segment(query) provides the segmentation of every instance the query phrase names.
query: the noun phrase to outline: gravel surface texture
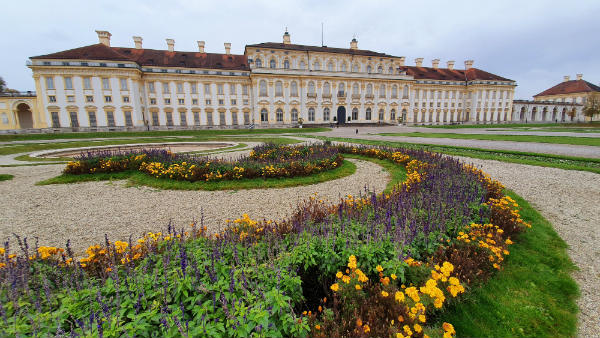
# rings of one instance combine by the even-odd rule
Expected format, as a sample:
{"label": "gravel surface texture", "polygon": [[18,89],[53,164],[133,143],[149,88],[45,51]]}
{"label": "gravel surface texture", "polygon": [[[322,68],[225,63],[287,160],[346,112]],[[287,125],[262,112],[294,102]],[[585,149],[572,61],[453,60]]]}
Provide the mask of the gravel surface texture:
{"label": "gravel surface texture", "polygon": [[572,275],[580,286],[581,296],[577,301],[580,311],[578,315],[579,321],[579,328],[578,337],[598,337],[598,330],[600,326],[600,213],[598,207],[600,203],[600,175],[587,172],[566,170],[468,158],[460,158],[466,162],[476,165],[525,199],[541,213],[545,218],[551,222],[558,233],[569,245],[568,254],[580,270]]}
{"label": "gravel surface texture", "polygon": [[246,212],[253,219],[281,219],[289,216],[299,202],[309,198],[312,194],[317,193],[320,199],[337,202],[339,198],[348,194],[357,194],[367,186],[374,191],[382,191],[389,180],[389,174],[373,162],[352,160],[358,166],[355,174],[342,178],[312,185],[290,188],[229,191],[189,191],[161,190],[145,187],[124,187],[125,181],[99,182],[35,186],[36,182],[59,175],[65,165],[58,165],[0,168],[0,173],[9,173],[15,176],[13,180],[0,182],[0,240],[4,241],[9,237],[15,245],[13,233],[32,239],[37,236],[40,244],[64,247],[67,239],[71,239],[73,249],[81,254],[88,245],[104,242],[104,233],[112,240],[127,240],[130,234],[135,238],[148,231],[163,231],[170,221],[179,228],[188,226],[191,221],[200,219],[204,215],[204,223],[212,233],[223,227],[226,219],[236,219]]}

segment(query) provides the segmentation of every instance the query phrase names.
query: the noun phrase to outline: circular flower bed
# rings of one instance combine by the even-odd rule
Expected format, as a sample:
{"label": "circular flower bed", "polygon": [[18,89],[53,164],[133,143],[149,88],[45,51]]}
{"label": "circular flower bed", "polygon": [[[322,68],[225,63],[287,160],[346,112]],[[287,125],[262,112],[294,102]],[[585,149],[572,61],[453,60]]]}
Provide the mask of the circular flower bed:
{"label": "circular flower bed", "polygon": [[[245,215],[235,220],[221,233],[208,234],[202,221],[192,223],[189,229],[168,228],[163,232],[146,234],[142,239],[111,242],[107,237],[104,244],[90,246],[83,258],[76,257],[69,248],[31,247],[27,241],[19,239],[20,254],[12,253],[7,243],[1,252],[0,287],[0,335],[194,336],[245,337],[249,336],[350,337],[453,337],[456,333],[453,325],[437,320],[442,308],[450,303],[457,303],[474,282],[481,282],[502,267],[509,246],[528,225],[520,218],[518,205],[503,193],[503,186],[475,168],[445,156],[417,150],[323,145],[343,153],[362,155],[391,161],[406,168],[407,179],[387,194],[368,192],[358,196],[347,196],[335,205],[324,204],[315,196],[301,204],[289,219],[255,221]],[[280,156],[267,146],[251,155],[258,161]]]}
{"label": "circular flower bed", "polygon": [[206,156],[198,156],[182,154],[176,154],[164,149],[152,149],[124,152],[105,151],[84,153],[68,164],[63,173],[76,175],[112,172],[133,171],[140,171],[157,178],[165,178],[183,181],[215,181],[260,178],[274,178],[307,176],[339,167],[343,162],[343,158],[337,148],[329,145],[320,144],[307,146],[286,146],[270,144],[265,144],[254,148],[249,156],[241,157],[234,161],[210,158]]}

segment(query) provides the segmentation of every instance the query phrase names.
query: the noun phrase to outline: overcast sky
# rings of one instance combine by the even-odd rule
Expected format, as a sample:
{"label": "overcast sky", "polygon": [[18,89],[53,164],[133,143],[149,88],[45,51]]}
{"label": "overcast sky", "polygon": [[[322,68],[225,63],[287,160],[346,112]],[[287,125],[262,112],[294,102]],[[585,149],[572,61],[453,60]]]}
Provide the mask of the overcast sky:
{"label": "overcast sky", "polygon": [[458,69],[464,67],[463,60],[474,59],[476,67],[517,81],[516,98],[528,98],[562,81],[563,76],[583,73],[584,79],[596,84],[600,84],[600,0],[541,1],[536,0],[468,1],[281,1],[263,0],[241,1],[131,0],[65,1],[30,0],[2,2],[3,26],[0,76],[4,78],[10,88],[33,91],[34,85],[30,70],[24,65],[29,57],[97,43],[96,30],[109,30],[112,34],[111,45],[133,47],[132,35],[142,36],[145,48],[166,49],[165,37],[175,39],[175,50],[197,51],[196,40],[205,40],[207,52],[224,53],[223,42],[232,42],[232,53],[242,53],[246,44],[275,41],[280,42],[287,25],[293,43],[315,45],[321,45],[321,22],[324,22],[324,45],[348,48],[353,35],[357,36],[359,48],[407,57],[407,64],[413,65],[416,57],[425,57],[424,65],[430,66],[432,59],[439,58],[444,68],[446,60],[455,60]]}

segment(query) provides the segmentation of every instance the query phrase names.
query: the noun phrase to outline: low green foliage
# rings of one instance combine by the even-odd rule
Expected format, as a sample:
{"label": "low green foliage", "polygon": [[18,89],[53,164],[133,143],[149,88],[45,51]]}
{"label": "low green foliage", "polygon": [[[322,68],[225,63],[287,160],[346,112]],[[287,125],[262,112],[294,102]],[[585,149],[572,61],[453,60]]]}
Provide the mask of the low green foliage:
{"label": "low green foliage", "polygon": [[557,234],[550,223],[528,203],[513,192],[508,191],[508,195],[515,199],[522,208],[521,215],[524,220],[532,224],[532,228],[520,235],[511,249],[502,270],[484,284],[469,291],[464,297],[462,302],[450,308],[441,315],[440,321],[452,322],[460,336],[467,337],[572,337],[576,335],[578,308],[575,301],[579,293],[577,284],[569,275],[576,269],[567,254],[567,245]]}
{"label": "low green foliage", "polygon": [[0,181],[4,181],[11,180],[15,177],[14,176],[9,174],[0,174]]}
{"label": "low green foliage", "polygon": [[557,144],[586,145],[589,146],[600,146],[600,138],[586,137],[553,136],[520,135],[509,135],[487,134],[474,134],[452,133],[430,133],[412,132],[410,133],[382,133],[378,135],[391,136],[418,137],[425,138],[443,138],[458,139],[481,140],[503,141],[524,142],[546,143]]}

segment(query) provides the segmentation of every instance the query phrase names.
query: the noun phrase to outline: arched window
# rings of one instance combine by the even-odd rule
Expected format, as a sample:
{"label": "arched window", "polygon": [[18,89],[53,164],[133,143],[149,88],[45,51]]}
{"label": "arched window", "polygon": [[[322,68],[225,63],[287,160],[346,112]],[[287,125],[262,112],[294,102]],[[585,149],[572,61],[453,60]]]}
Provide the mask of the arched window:
{"label": "arched window", "polygon": [[278,96],[283,96],[283,92],[282,83],[281,81],[277,81],[276,84],[275,91],[275,95]]}
{"label": "arched window", "polygon": [[358,64],[356,62],[353,66],[352,71],[355,72],[359,72],[360,69]]}
{"label": "arched window", "polygon": [[372,68],[369,64],[367,67],[367,73],[371,73],[372,69]]}
{"label": "arched window", "polygon": [[408,85],[405,85],[403,89],[403,99],[408,99],[409,97],[409,89]]}
{"label": "arched window", "polygon": [[392,109],[390,112],[390,120],[395,121],[396,119],[396,113],[395,109]]}
{"label": "arched window", "polygon": [[265,123],[268,122],[268,113],[267,109],[263,108],[261,111],[261,122]]}
{"label": "arched window", "polygon": [[290,68],[290,64],[288,59],[287,59],[285,60],[284,61],[284,69],[288,69]]}
{"label": "arched window", "polygon": [[393,74],[393,68],[391,65],[388,70],[388,74]]}
{"label": "arched window", "polygon": [[276,63],[275,59],[271,59],[269,63],[270,68],[276,68]]}
{"label": "arched window", "polygon": [[346,72],[347,70],[347,66],[345,62],[344,61],[341,65],[341,70],[342,72]]}
{"label": "arched window", "polygon": [[372,96],[373,94],[373,88],[372,84],[368,84],[367,87],[367,93],[365,94],[370,95]]}
{"label": "arched window", "polygon": [[312,94],[311,95],[315,94],[315,85],[313,81],[310,81],[308,85],[308,94]]}
{"label": "arched window", "polygon": [[330,95],[331,93],[330,86],[329,82],[325,82],[323,86],[323,95]]}
{"label": "arched window", "polygon": [[315,120],[315,109],[313,108],[309,108],[308,111],[308,121],[314,122]]}
{"label": "arched window", "polygon": [[290,87],[291,92],[291,96],[296,97],[298,96],[298,88],[297,83],[296,81],[292,81]]}
{"label": "arched window", "polygon": [[379,115],[378,117],[380,121],[383,121],[385,118],[385,114],[384,109],[380,109],[379,111]]}
{"label": "arched window", "polygon": [[293,108],[291,111],[291,118],[292,122],[297,122],[298,120],[298,113],[297,109]]}
{"label": "arched window", "polygon": [[354,83],[353,86],[353,95],[358,95],[359,93],[359,85],[356,83]]}
{"label": "arched window", "polygon": [[330,119],[330,109],[328,108],[324,108],[323,113],[323,120],[325,121],[329,121]]}
{"label": "arched window", "polygon": [[262,66],[262,62],[260,58],[258,58],[255,60],[255,64],[257,68],[261,68]]}
{"label": "arched window", "polygon": [[397,98],[398,93],[397,92],[397,87],[398,86],[394,85],[392,87],[392,98],[395,98],[393,99]]}
{"label": "arched window", "polygon": [[265,80],[261,80],[259,84],[259,96],[268,96],[267,86],[267,82]]}
{"label": "arched window", "polygon": [[327,66],[327,70],[331,72],[334,71],[334,67],[332,62],[329,62]]}
{"label": "arched window", "polygon": [[342,96],[342,98],[345,94],[345,85],[343,82],[339,84],[338,89],[338,96]]}
{"label": "arched window", "polygon": [[358,120],[358,108],[353,108],[352,111],[352,120]]}
{"label": "arched window", "polygon": [[377,71],[378,73],[382,74],[383,72],[383,67],[380,65],[379,64]]}
{"label": "arched window", "polygon": [[283,122],[283,110],[280,108],[279,107],[276,111],[276,121],[280,123]]}
{"label": "arched window", "polygon": [[379,97],[381,98],[385,98],[386,96],[386,88],[384,84],[381,84],[380,86]]}
{"label": "arched window", "polygon": [[321,67],[319,61],[315,61],[314,64],[314,70],[320,70]]}
{"label": "arched window", "polygon": [[367,120],[371,120],[371,116],[372,112],[371,108],[367,108],[366,110],[366,114],[365,119]]}
{"label": "arched window", "polygon": [[301,61],[300,62],[300,69],[302,70],[306,69],[306,64],[304,60],[303,60]]}

